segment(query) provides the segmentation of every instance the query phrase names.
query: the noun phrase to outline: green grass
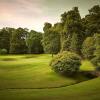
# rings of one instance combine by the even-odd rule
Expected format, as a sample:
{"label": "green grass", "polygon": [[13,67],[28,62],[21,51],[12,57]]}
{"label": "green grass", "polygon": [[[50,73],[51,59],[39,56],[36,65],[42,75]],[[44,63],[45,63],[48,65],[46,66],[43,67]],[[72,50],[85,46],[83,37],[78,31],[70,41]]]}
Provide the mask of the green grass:
{"label": "green grass", "polygon": [[[16,55],[0,56],[0,100],[52,100],[50,99],[55,100],[99,100],[100,98],[99,93],[100,95],[100,85],[97,84],[100,84],[100,78],[98,78],[80,83],[74,85],[70,85],[79,82],[77,81],[82,81],[87,80],[86,77],[80,76],[76,78],[70,78],[61,76],[52,71],[49,65],[48,65],[51,59],[52,59],[51,55],[47,55],[43,54],[44,55]],[[94,70],[94,66],[88,61],[82,61],[81,71],[82,70]],[[59,87],[64,86],[69,84],[70,86],[59,88],[53,88],[55,87]],[[41,88],[50,88],[48,89],[39,89]],[[15,89],[10,89],[13,88]]]}
{"label": "green grass", "polygon": [[[52,71],[49,65],[50,60],[52,59],[51,55],[21,55],[23,56],[19,55],[20,56],[16,55],[18,56],[1,56],[0,59],[1,60],[0,63],[0,88],[42,88],[53,87],[57,87],[65,85],[69,85],[77,82],[77,80],[70,78],[66,78],[59,75]],[[13,59],[15,60],[12,60]]]}
{"label": "green grass", "polygon": [[100,78],[96,78],[96,79],[91,80],[77,84],[75,85],[62,88],[50,89],[23,89],[19,90],[21,89],[9,90],[4,90],[0,91],[0,100],[100,100]]}
{"label": "green grass", "polygon": [[82,61],[82,65],[81,65],[80,69],[84,71],[91,71],[95,70],[95,68],[91,62],[87,60],[83,60],[85,61]]}

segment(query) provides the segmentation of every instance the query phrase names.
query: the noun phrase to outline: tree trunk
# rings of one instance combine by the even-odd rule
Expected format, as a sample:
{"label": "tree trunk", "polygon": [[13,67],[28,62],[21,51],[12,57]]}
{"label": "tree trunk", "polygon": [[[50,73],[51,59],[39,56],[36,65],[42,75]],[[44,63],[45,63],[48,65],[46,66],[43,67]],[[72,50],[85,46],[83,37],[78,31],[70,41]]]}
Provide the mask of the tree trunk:
{"label": "tree trunk", "polygon": [[52,59],[54,55],[53,54],[52,52]]}

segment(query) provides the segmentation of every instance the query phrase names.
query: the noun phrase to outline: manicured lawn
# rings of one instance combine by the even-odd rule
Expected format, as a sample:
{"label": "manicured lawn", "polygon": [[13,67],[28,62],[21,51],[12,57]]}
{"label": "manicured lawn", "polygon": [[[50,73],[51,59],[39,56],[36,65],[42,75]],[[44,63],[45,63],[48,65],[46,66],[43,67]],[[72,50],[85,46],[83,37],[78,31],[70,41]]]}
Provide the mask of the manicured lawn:
{"label": "manicured lawn", "polygon": [[82,61],[82,66],[81,64],[80,70],[87,71],[91,71],[95,70],[95,68],[91,62],[87,60],[83,60],[85,61]]}
{"label": "manicured lawn", "polygon": [[[52,71],[49,65],[48,65],[51,59],[52,59],[51,55],[44,54],[42,55],[20,55],[0,56],[0,100],[52,100],[50,99],[55,100],[99,100],[100,98],[99,93],[100,95],[100,78],[98,78],[86,81],[87,79],[86,77],[80,76],[76,78],[70,78],[61,76]],[[94,68],[92,64],[88,61],[82,61],[81,71],[82,70],[94,70]],[[71,85],[78,82],[80,81],[84,81],[84,82],[73,85]],[[66,87],[60,87],[62,86],[66,86]],[[59,87],[60,88],[55,88],[55,87]],[[71,86],[68,86],[66,85],[70,85]],[[46,89],[43,89],[44,88]]]}
{"label": "manicured lawn", "polygon": [[100,78],[96,78],[96,79],[91,80],[77,84],[75,85],[62,88],[46,89],[16,89],[12,90],[14,89],[6,90],[0,90],[0,100],[100,100]]}
{"label": "manicured lawn", "polygon": [[51,55],[21,55],[17,56],[1,56],[0,59],[0,88],[30,88],[38,88],[57,87],[65,85],[69,85],[77,82],[77,80],[70,78],[66,78],[59,75],[52,71],[49,65],[50,60],[52,59]]}

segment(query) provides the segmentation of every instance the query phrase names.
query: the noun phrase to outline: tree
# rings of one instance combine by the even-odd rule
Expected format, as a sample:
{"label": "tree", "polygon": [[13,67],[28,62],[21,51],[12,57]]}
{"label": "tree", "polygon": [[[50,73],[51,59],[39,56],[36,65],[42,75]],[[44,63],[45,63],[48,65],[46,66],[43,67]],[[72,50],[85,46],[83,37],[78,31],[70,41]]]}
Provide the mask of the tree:
{"label": "tree", "polygon": [[82,47],[82,54],[84,57],[84,58],[88,59],[92,59],[94,57],[95,45],[95,41],[94,37],[87,37],[84,41]]}
{"label": "tree", "polygon": [[62,46],[61,51],[70,51],[70,49],[71,39],[69,37],[62,42]]}
{"label": "tree", "polygon": [[25,43],[27,33],[29,33],[25,30],[27,29],[19,28],[17,29],[13,32],[10,44],[10,53],[13,54],[22,54],[27,52],[26,41]]}
{"label": "tree", "polygon": [[44,24],[43,32],[44,30],[45,34],[52,26],[53,25],[47,22]]}
{"label": "tree", "polygon": [[54,30],[52,29],[48,30],[45,34],[44,32],[43,37],[42,44],[43,42],[44,51],[45,53],[49,53],[53,55],[54,54],[58,53],[60,50],[60,34]]}
{"label": "tree", "polygon": [[66,13],[65,13],[61,15],[62,17],[61,21],[62,21],[63,26],[62,37],[62,51],[67,50],[74,51],[75,49],[75,53],[76,51],[79,55],[81,51],[81,47],[83,40],[84,37],[82,36],[84,36],[82,23],[80,15],[78,9],[78,7],[74,7],[74,8]]}
{"label": "tree", "polygon": [[83,23],[84,23],[86,29],[85,30],[86,36],[92,36],[96,33],[100,33],[100,5],[96,5],[94,6],[90,9],[89,10],[89,14],[85,16]]}
{"label": "tree", "polygon": [[26,43],[28,47],[28,53],[37,53],[35,54],[43,53],[43,48],[41,40],[42,40],[42,33],[37,32],[33,30],[31,30],[27,36],[26,41]]}
{"label": "tree", "polygon": [[94,53],[95,56],[100,57],[100,34],[96,33],[94,36],[95,40],[95,45],[96,49]]}
{"label": "tree", "polygon": [[0,31],[0,48],[2,49],[6,49],[7,51],[7,53],[9,53],[10,47],[10,41],[12,34],[12,33],[14,30],[14,28],[10,28],[6,27],[7,28],[2,28]]}
{"label": "tree", "polygon": [[95,57],[91,60],[92,62],[96,67],[96,69],[100,71],[100,34],[95,33],[97,34],[94,35],[95,39],[95,44],[96,50],[94,51],[94,55]]}

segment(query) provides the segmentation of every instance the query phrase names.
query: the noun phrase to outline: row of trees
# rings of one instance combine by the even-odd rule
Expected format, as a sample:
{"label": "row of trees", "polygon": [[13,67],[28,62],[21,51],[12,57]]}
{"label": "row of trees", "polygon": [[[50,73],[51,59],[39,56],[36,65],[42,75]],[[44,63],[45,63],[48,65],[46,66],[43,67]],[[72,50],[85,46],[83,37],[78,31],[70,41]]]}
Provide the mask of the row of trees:
{"label": "row of trees", "polygon": [[[87,15],[83,18],[81,18],[78,8],[79,7],[75,7],[71,10],[67,12],[64,12],[61,16],[61,21],[58,23],[54,24],[54,26],[53,26],[49,23],[45,23],[45,25],[43,29],[44,30],[43,39],[43,45],[45,52],[50,53],[56,53],[60,52],[67,51],[73,52],[81,56],[81,58],[87,59],[91,60],[94,65],[98,68],[100,69],[100,6],[98,5],[96,5],[89,9],[89,14]],[[56,69],[62,71],[58,66],[60,62],[60,57],[59,59],[57,58],[54,63],[52,60],[53,65],[51,64],[54,67],[59,69]],[[65,62],[64,65],[66,65]],[[61,61],[62,63],[62,60]]]}
{"label": "row of trees", "polygon": [[[20,28],[15,29],[13,28],[4,28],[0,30],[0,45],[1,53],[2,53],[6,52],[4,53],[14,54],[18,54],[33,53],[43,53],[43,47],[41,42],[42,38],[42,33],[37,32],[33,30],[29,31],[29,30],[25,28],[26,29]],[[7,52],[4,51],[6,50]]]}
{"label": "row of trees", "polygon": [[98,5],[97,5],[93,7],[89,10],[89,14],[84,17],[86,18],[81,18],[78,8],[79,7],[75,7],[71,10],[67,12],[64,12],[61,16],[61,22],[54,24],[54,26],[53,26],[49,23],[45,23],[45,25],[43,29],[44,31],[43,41],[43,45],[45,52],[52,53],[56,53],[60,51],[71,51],[76,53],[82,56],[82,53],[84,57],[84,52],[83,54],[82,49],[85,49],[84,48],[84,46],[82,47],[84,40],[89,37],[94,36],[96,34],[100,34],[100,6]]}
{"label": "row of trees", "polygon": [[[95,68],[100,71],[100,6],[98,5],[96,5],[89,10],[89,14],[84,17],[86,18],[82,18],[81,19],[80,14],[78,10],[78,7],[75,7],[71,10],[61,15],[61,21],[58,26],[60,26],[60,31],[58,31],[60,35],[61,43],[61,47],[60,51],[62,51],[55,57],[54,57],[50,64],[53,70],[61,74],[72,75],[76,76],[76,72],[79,72],[80,67],[81,63],[81,59],[80,58],[88,59],[96,66]],[[45,32],[44,36],[46,34]],[[49,42],[49,39],[48,40]],[[80,56],[82,57],[79,57]]]}
{"label": "row of trees", "polygon": [[6,49],[7,51],[7,53],[15,54],[34,53],[49,53],[56,54],[61,51],[69,51],[74,52],[78,54],[82,57],[92,59],[97,54],[99,54],[94,52],[99,52],[100,47],[99,43],[96,42],[99,41],[100,35],[99,37],[100,31],[100,6],[98,5],[96,5],[89,10],[89,14],[87,15],[83,18],[81,18],[78,8],[79,7],[75,7],[71,10],[62,14],[61,15],[61,21],[58,23],[56,23],[53,25],[49,23],[48,22],[44,24],[44,29],[43,27],[44,33],[44,34],[37,32],[33,30],[29,31],[28,29],[24,28],[25,29],[21,28],[16,29],[12,28],[4,28],[0,30],[0,49]]}

